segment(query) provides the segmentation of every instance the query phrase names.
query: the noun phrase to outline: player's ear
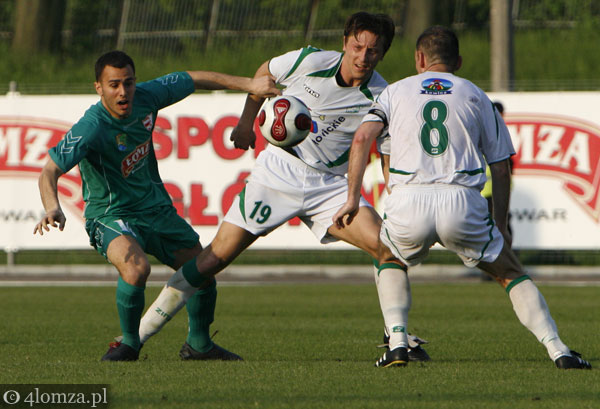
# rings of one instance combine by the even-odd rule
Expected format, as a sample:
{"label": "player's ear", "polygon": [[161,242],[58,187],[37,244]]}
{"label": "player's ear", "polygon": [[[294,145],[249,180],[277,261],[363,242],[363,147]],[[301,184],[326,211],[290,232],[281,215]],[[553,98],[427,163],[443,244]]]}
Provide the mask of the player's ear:
{"label": "player's ear", "polygon": [[458,71],[462,66],[462,57],[459,55],[457,59],[457,60],[454,71]]}
{"label": "player's ear", "polygon": [[103,96],[101,84],[100,82],[96,82],[94,83],[95,89],[98,95],[102,97]]}
{"label": "player's ear", "polygon": [[415,63],[416,69],[418,73],[421,73],[422,71],[425,67],[425,56],[423,52],[416,49],[415,54]]}

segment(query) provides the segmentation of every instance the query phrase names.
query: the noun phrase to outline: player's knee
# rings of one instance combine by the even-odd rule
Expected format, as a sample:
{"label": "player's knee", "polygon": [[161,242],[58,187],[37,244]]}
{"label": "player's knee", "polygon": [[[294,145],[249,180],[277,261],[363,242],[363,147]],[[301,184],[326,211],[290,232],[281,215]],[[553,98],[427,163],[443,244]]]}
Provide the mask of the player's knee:
{"label": "player's knee", "polygon": [[127,282],[133,285],[141,286],[145,284],[150,274],[151,270],[151,266],[147,259],[140,259],[140,260],[129,262],[124,264],[119,267],[119,272],[122,278]]}

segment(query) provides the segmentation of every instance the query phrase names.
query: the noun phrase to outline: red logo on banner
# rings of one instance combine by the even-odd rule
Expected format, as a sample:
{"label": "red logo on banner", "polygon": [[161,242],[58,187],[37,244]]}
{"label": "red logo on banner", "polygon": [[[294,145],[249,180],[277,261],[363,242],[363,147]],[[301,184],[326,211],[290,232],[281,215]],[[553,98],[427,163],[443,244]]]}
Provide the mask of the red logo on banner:
{"label": "red logo on banner", "polygon": [[600,175],[600,127],[575,118],[554,115],[534,114],[510,114],[505,117],[517,154],[515,158],[515,174],[541,176],[558,178],[562,180],[564,189],[596,222],[600,222],[600,201],[599,197]]}
{"label": "red logo on banner", "polygon": [[[73,125],[55,120],[25,117],[0,117],[0,177],[10,178],[25,177],[38,178],[41,170],[47,161],[48,149],[56,145]],[[83,218],[84,203],[81,190],[81,180],[77,170],[62,176],[59,180],[58,190],[61,195],[62,202]]]}

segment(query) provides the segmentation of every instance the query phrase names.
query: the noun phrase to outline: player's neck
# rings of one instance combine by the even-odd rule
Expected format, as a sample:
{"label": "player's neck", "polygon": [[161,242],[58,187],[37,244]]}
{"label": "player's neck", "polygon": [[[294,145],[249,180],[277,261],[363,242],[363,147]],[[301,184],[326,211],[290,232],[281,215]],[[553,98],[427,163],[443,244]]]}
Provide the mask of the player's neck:
{"label": "player's neck", "polygon": [[350,80],[345,79],[341,69],[338,71],[335,76],[337,84],[341,87],[356,87],[361,85],[366,82],[372,77],[373,73],[372,71],[367,77],[358,79],[353,77],[349,76]]}
{"label": "player's neck", "polygon": [[439,63],[435,63],[430,65],[429,65],[423,69],[423,72],[437,72],[450,73],[454,73],[454,68],[446,64]]}

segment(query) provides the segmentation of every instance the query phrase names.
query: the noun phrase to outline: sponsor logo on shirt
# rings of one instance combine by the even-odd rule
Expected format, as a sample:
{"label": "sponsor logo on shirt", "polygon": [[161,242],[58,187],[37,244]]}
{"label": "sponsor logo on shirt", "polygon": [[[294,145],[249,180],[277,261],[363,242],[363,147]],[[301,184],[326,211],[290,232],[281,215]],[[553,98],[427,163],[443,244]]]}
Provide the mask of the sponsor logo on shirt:
{"label": "sponsor logo on shirt", "polygon": [[125,133],[121,133],[116,135],[116,139],[117,147],[119,151],[125,151],[127,148],[127,136]]}
{"label": "sponsor logo on shirt", "polygon": [[437,78],[428,78],[421,83],[421,87],[423,88],[420,93],[428,95],[441,95],[450,94],[453,92],[450,90],[453,86],[453,83],[449,80]]}
{"label": "sponsor logo on shirt", "polygon": [[304,90],[310,95],[316,98],[319,98],[320,96],[320,94],[311,88],[305,83],[303,85]]}
{"label": "sponsor logo on shirt", "polygon": [[[328,135],[332,132],[336,130],[346,119],[343,115],[339,117],[329,124],[325,124],[321,131],[315,138],[311,139],[313,143],[318,144]],[[314,126],[316,129],[316,124]],[[322,117],[324,118],[324,116],[319,116]]]}
{"label": "sponsor logo on shirt", "polygon": [[142,122],[144,126],[148,131],[152,131],[153,127],[153,118],[152,113],[150,113],[144,118]]}
{"label": "sponsor logo on shirt", "polygon": [[123,159],[121,167],[122,175],[126,178],[135,171],[136,165],[142,162],[148,155],[150,151],[150,144],[151,140],[150,139],[138,146],[128,155]]}
{"label": "sponsor logo on shirt", "polygon": [[348,113],[358,113],[360,110],[361,106],[354,106],[352,107],[348,107],[345,112]]}

